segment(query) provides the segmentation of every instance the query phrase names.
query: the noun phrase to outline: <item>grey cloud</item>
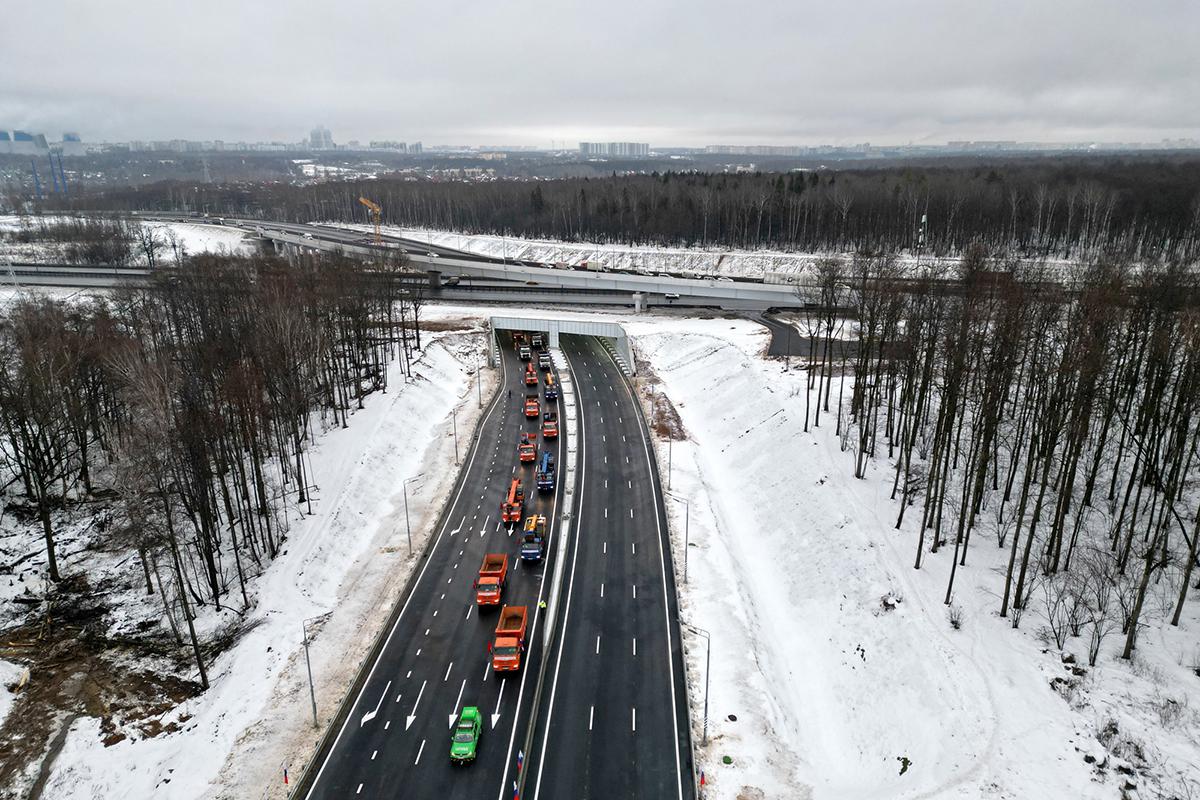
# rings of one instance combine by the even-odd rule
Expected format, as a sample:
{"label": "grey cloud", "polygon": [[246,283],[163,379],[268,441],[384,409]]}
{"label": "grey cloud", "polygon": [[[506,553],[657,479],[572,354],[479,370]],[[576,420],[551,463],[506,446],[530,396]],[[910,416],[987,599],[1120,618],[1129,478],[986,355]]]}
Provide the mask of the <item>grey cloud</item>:
{"label": "grey cloud", "polygon": [[883,142],[977,138],[1153,139],[1200,133],[1200,60],[1193,54],[1200,29],[1200,10],[1194,2],[985,2],[866,0],[854,3],[697,0],[692,3],[616,0],[601,5],[519,0],[504,4],[455,0],[417,5],[353,0],[242,3],[222,0],[200,3],[130,0],[102,3],[68,0],[50,5],[15,4],[0,15],[0,127],[82,131],[88,139],[166,138],[297,139],[316,122],[327,124],[339,140],[383,137],[434,141],[548,143],[549,139],[632,137],[659,143],[876,141]]}

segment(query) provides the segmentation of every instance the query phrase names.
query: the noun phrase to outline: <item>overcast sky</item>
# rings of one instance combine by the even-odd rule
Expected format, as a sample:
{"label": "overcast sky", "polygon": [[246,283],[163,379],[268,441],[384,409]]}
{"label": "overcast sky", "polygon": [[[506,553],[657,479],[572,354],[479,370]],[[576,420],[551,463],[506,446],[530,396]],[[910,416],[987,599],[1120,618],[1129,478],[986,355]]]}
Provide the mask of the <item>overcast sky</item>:
{"label": "overcast sky", "polygon": [[954,139],[1153,141],[1166,137],[1200,137],[1200,4],[1194,0],[1119,2],[1071,0],[822,0],[606,0],[510,0],[506,2],[372,0],[58,0],[48,3],[5,1],[0,8],[0,129],[22,128],[58,137],[63,130],[80,131],[85,141],[170,138],[299,141],[316,123],[328,126],[337,142],[386,138],[435,144],[549,144],[553,141],[636,140],[656,145],[870,143],[939,143]]}

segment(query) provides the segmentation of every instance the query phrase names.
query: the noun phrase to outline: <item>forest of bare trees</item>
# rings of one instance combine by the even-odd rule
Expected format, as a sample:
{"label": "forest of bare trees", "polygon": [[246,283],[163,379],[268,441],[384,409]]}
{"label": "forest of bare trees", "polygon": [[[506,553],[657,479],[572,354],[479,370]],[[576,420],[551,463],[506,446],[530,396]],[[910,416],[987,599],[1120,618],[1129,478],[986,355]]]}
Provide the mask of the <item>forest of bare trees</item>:
{"label": "forest of bare trees", "polygon": [[18,297],[0,314],[0,450],[9,479],[10,507],[22,505],[41,523],[48,579],[59,582],[56,515],[63,507],[103,497],[113,509],[105,532],[110,546],[138,554],[131,563],[146,594],[157,597],[175,641],[193,650],[202,686],[208,687],[202,650],[192,623],[200,604],[246,611],[251,603],[246,586],[280,551],[287,534],[287,506],[306,508],[311,483],[306,452],[318,425],[345,427],[368,393],[387,390],[388,363],[398,360],[405,375],[417,343],[420,293],[397,280],[404,264],[365,264],[329,255],[289,262],[262,257],[197,256],[175,274],[147,288],[122,290],[102,299],[67,301],[39,295]]}
{"label": "forest of bare trees", "polygon": [[1200,458],[1200,286],[1196,272],[1173,263],[1134,270],[1121,256],[1094,258],[1067,286],[1044,282],[1037,262],[988,260],[979,246],[968,248],[957,271],[962,287],[947,291],[929,270],[914,284],[893,281],[900,274],[892,256],[829,258],[821,264],[802,329],[808,336],[810,401],[805,424],[835,426],[844,450],[855,454],[855,477],[863,477],[873,456],[893,463],[892,496],[897,502],[895,527],[913,529],[914,566],[920,570],[930,559],[949,559],[944,601],[952,605],[957,574],[978,546],[1004,548],[1006,567],[995,579],[996,612],[1018,627],[1027,608],[1038,608],[1045,635],[1061,649],[1069,637],[1080,637],[1094,665],[1108,636],[1119,635],[1121,657],[1131,658],[1149,618],[1177,625],[1189,592],[1197,590]]}
{"label": "forest of bare trees", "polygon": [[783,173],[672,173],[531,181],[508,179],[477,184],[382,176],[379,180],[257,184],[164,183],[74,198],[72,208],[117,211],[177,211],[293,221],[367,221],[357,198],[365,195],[382,204],[385,224],[577,241],[841,252],[914,250],[924,215],[926,252],[957,256],[972,242],[1024,257],[1081,257],[1113,251],[1134,259],[1193,258],[1200,252],[1200,161],[1192,157],[1123,157],[1088,159],[1031,159],[980,165],[834,169]]}

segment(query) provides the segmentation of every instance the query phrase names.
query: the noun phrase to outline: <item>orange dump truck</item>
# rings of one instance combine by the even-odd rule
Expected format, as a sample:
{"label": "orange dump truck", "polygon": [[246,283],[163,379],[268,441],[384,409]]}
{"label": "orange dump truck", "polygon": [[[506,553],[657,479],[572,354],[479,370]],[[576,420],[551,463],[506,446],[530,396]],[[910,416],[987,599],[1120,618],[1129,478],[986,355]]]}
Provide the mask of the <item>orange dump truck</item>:
{"label": "orange dump truck", "polygon": [[524,381],[527,386],[536,386],[538,383],[538,372],[531,361],[527,364],[526,373],[525,371]]}
{"label": "orange dump truck", "polygon": [[514,478],[511,483],[510,488],[500,508],[502,521],[507,522],[520,522],[522,516],[524,495],[520,479]]}
{"label": "orange dump truck", "polygon": [[545,439],[555,439],[558,435],[558,421],[556,412],[545,412],[543,419],[542,435]]}
{"label": "orange dump truck", "polygon": [[508,557],[504,554],[485,554],[475,586],[476,590],[476,601],[478,606],[492,606],[501,604],[501,597],[506,581],[508,566]]}
{"label": "orange dump truck", "polygon": [[526,394],[524,406],[524,413],[526,417],[536,419],[539,415],[540,410],[538,396],[536,393],[531,394]]}
{"label": "orange dump truck", "polygon": [[506,606],[502,608],[495,632],[495,638],[490,648],[492,656],[492,667],[495,672],[519,671],[527,626],[527,606]]}
{"label": "orange dump truck", "polygon": [[522,433],[518,448],[519,461],[523,463],[528,463],[536,461],[537,457],[536,448],[536,443],[537,437],[536,433]]}

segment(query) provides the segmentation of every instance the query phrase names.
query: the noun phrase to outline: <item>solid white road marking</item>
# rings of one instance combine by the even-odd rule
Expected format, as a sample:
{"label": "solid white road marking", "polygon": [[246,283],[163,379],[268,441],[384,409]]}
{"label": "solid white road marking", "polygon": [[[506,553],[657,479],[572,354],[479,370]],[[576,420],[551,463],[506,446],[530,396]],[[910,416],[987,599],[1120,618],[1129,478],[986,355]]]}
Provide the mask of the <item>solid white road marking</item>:
{"label": "solid white road marking", "polygon": [[388,682],[374,710],[364,715],[360,721],[360,728],[367,722],[375,718],[388,690],[390,689],[391,681]]}
{"label": "solid white road marking", "polygon": [[415,719],[415,714],[427,682],[428,681],[424,681],[420,690],[418,696],[410,713],[406,719],[406,731]]}

